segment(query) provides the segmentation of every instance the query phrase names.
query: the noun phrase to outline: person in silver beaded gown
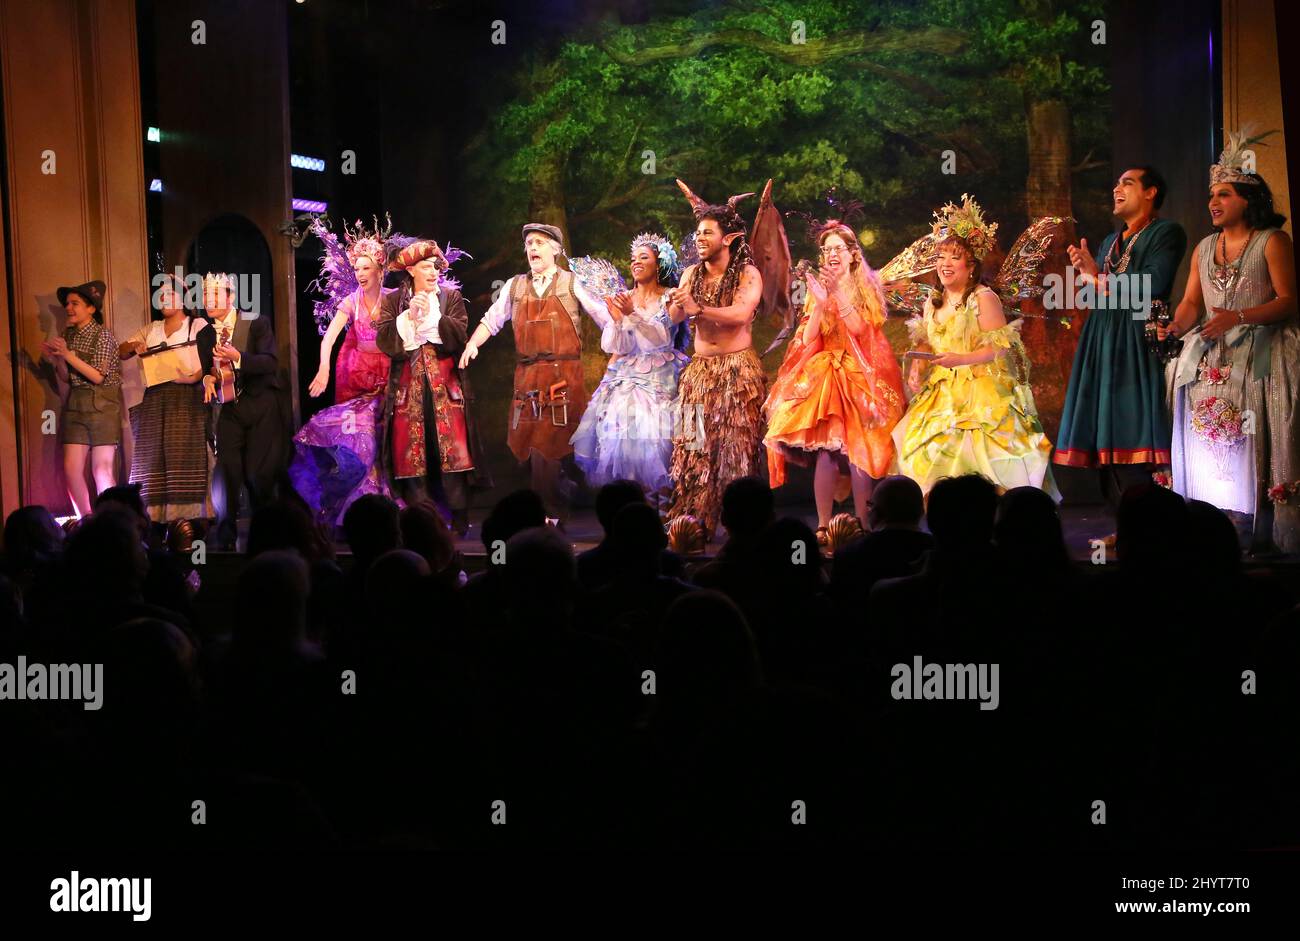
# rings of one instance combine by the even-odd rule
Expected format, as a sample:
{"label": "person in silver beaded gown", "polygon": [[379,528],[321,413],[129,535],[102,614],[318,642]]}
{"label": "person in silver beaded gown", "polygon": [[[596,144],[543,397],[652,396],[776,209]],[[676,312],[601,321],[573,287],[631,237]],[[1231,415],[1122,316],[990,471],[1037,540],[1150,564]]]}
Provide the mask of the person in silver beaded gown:
{"label": "person in silver beaded gown", "polygon": [[1186,289],[1169,330],[1183,341],[1181,354],[1167,367],[1174,425],[1171,458],[1173,486],[1185,498],[1206,501],[1226,511],[1251,515],[1251,551],[1300,553],[1300,319],[1297,315],[1294,255],[1291,239],[1279,228],[1285,220],[1274,210],[1272,195],[1265,181],[1253,170],[1248,146],[1259,140],[1229,134],[1227,147],[1211,171],[1209,210],[1216,230],[1198,244]]}

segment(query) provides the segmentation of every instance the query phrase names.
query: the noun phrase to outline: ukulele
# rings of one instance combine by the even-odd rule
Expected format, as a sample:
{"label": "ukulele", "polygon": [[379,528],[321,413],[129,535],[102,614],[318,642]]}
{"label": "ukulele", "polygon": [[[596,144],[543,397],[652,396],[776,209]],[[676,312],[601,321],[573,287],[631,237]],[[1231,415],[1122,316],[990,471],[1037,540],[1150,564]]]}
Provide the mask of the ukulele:
{"label": "ukulele", "polygon": [[[229,361],[218,358],[214,363],[211,373],[217,379],[216,388],[216,401],[221,404],[233,403],[236,398],[235,370]],[[229,332],[223,329],[220,342],[224,346],[230,342]]]}

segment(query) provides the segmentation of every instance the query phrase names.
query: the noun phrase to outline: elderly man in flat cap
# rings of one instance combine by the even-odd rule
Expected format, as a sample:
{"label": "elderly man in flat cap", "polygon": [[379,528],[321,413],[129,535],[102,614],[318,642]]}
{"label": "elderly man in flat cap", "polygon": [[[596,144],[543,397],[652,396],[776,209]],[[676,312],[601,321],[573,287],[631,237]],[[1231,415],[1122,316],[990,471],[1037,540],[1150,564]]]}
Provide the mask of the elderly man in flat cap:
{"label": "elderly man in flat cap", "polygon": [[551,516],[561,521],[567,517],[568,503],[561,490],[561,461],[572,454],[570,440],[581,419],[588,400],[581,360],[581,314],[583,310],[602,327],[610,316],[604,303],[587,293],[569,271],[558,268],[557,259],[564,254],[560,229],[540,222],[523,225],[523,245],[530,272],[516,276],[506,284],[469,339],[459,361],[463,370],[477,355],[481,346],[510,322],[515,338],[517,359],[512,402],[508,418],[508,443],[517,460],[530,464],[531,487],[542,497]]}
{"label": "elderly man in flat cap", "polygon": [[470,388],[456,363],[466,346],[467,311],[460,291],[443,277],[449,265],[446,256],[434,241],[413,241],[398,254],[394,266],[409,276],[398,290],[382,297],[378,315],[376,344],[391,360],[385,412],[385,440],[381,452],[392,480],[394,493],[408,504],[431,499],[450,520],[453,528],[463,536],[468,529],[469,489],[491,485],[480,459]]}

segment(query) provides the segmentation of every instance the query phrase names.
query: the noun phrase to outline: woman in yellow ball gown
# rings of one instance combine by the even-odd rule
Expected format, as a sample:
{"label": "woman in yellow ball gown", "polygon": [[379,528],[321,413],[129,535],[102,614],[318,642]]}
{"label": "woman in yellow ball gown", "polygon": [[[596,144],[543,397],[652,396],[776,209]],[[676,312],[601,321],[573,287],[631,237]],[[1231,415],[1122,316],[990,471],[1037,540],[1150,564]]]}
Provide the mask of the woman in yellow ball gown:
{"label": "woman in yellow ball gown", "polygon": [[[995,225],[984,224],[977,204],[967,198],[962,207],[946,206],[935,226],[936,246],[935,267],[942,290],[926,301],[920,317],[908,323],[914,343],[928,345],[937,358],[929,361],[930,370],[893,434],[901,472],[915,480],[926,494],[943,477],[978,473],[1002,489],[1033,485],[1060,500],[1049,466],[1052,447],[1038,419],[1028,379],[1028,360],[1016,324],[1008,324],[996,292],[979,283],[981,258],[992,248]],[[916,390],[919,370],[926,361],[914,358],[908,371],[909,389]]]}
{"label": "woman in yellow ball gown", "polygon": [[854,499],[855,513],[866,527],[866,513],[873,482],[889,473],[895,453],[890,433],[905,408],[901,372],[894,352],[884,333],[885,305],[878,279],[867,264],[851,227],[832,219],[815,232],[822,259],[819,272],[806,278],[808,292],[803,314],[764,407],[769,427],[765,436],[771,487],[783,485],[787,459],[802,464],[815,463],[814,494],[818,517],[818,540],[824,540],[838,485],[847,470]]}

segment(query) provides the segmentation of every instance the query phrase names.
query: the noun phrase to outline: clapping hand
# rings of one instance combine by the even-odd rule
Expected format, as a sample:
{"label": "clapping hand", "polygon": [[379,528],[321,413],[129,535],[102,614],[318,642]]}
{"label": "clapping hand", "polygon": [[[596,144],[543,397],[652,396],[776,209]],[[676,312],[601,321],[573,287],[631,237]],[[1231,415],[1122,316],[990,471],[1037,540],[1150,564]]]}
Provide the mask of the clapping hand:
{"label": "clapping hand", "polygon": [[828,295],[827,282],[821,277],[815,274],[810,273],[805,279],[805,283],[808,290],[812,295],[819,306],[824,305],[827,301]]}
{"label": "clapping hand", "polygon": [[1099,270],[1087,244],[1086,239],[1081,239],[1079,246],[1067,246],[1067,252],[1072,266],[1081,273],[1095,278]]}
{"label": "clapping hand", "polygon": [[611,313],[615,320],[620,320],[624,317],[633,313],[634,308],[631,293],[626,291],[611,296],[608,300],[608,305]]}
{"label": "clapping hand", "polygon": [[700,305],[691,296],[688,288],[680,287],[673,291],[672,296],[672,303],[676,306],[680,307],[685,313],[687,317],[696,317],[701,313],[702,309]]}

